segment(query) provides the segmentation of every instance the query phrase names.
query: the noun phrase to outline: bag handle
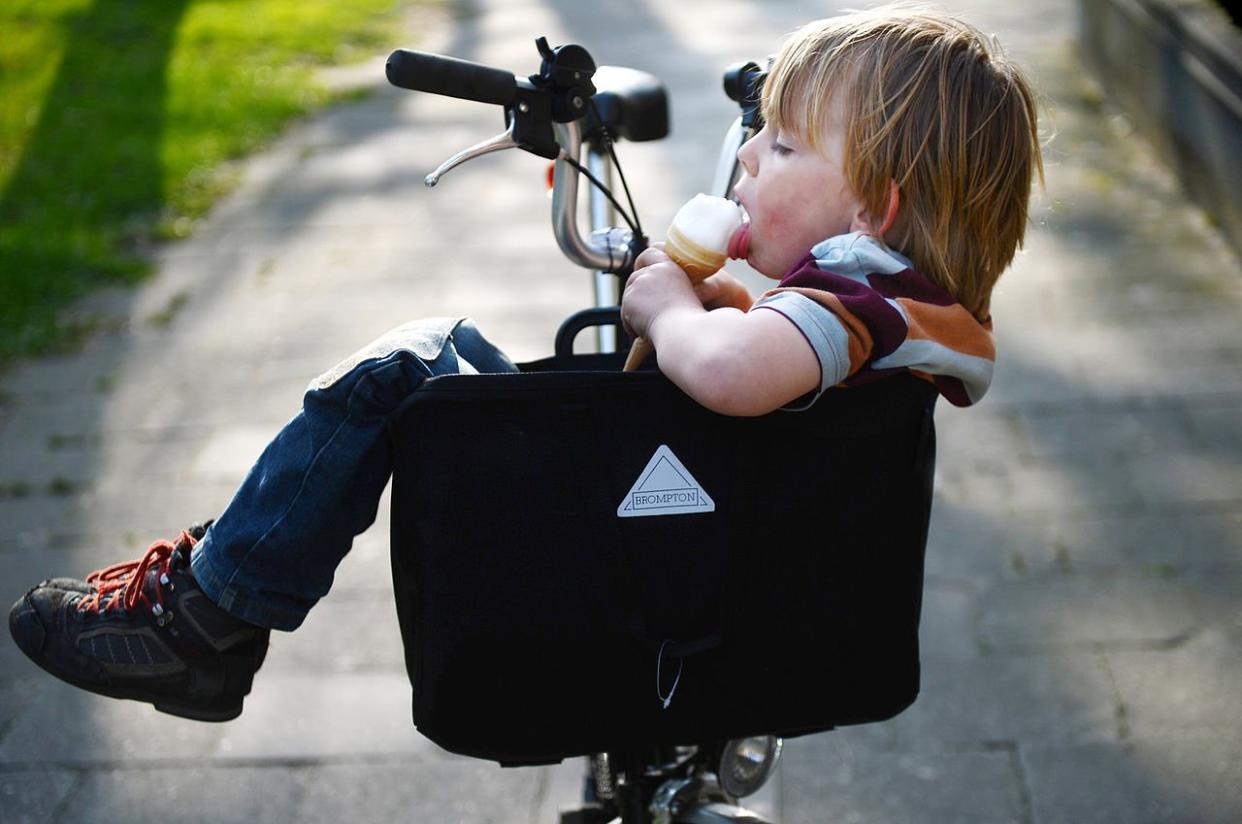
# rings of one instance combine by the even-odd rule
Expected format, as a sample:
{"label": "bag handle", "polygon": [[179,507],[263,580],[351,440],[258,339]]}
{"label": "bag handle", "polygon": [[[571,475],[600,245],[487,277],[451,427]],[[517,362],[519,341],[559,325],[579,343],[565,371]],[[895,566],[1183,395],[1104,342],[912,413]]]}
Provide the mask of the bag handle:
{"label": "bag handle", "polygon": [[600,326],[616,326],[618,345],[623,353],[629,349],[630,341],[623,328],[619,305],[607,307],[596,307],[580,310],[564,320],[557,331],[554,347],[555,359],[567,363],[573,360],[573,344],[578,334],[585,329]]}

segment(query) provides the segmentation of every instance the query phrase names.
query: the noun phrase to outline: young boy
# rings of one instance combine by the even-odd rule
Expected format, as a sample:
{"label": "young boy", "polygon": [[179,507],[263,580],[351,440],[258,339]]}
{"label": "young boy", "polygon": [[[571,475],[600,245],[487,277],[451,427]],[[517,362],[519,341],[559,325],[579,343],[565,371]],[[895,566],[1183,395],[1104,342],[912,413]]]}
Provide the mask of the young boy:
{"label": "young boy", "polygon": [[[989,301],[992,288],[1023,239],[1032,177],[1042,172],[1032,94],[1018,73],[977,31],[939,14],[883,9],[813,23],[793,35],[778,54],[764,88],[765,128],[738,153],[745,172],[735,191],[750,218],[748,262],[781,284],[755,303],[737,280],[721,272],[695,288],[659,248],[644,252],[623,296],[622,317],[629,330],[653,342],[667,377],[707,408],[729,415],[757,415],[783,408],[806,408],[828,387],[873,380],[898,370],[925,375],[955,405],[979,400],[990,381],[993,358]],[[23,596],[10,612],[10,630],[25,654],[59,678],[99,694],[148,701],[162,711],[204,721],[236,717],[266,652],[269,629],[293,630],[330,587],[334,570],[357,535],[371,523],[392,466],[385,425],[402,400],[432,374],[513,371],[513,365],[466,321],[433,318],[396,329],[311,383],[300,412],[270,443],[219,520],[152,545],[142,559],[94,572],[84,580],[47,580]]]}

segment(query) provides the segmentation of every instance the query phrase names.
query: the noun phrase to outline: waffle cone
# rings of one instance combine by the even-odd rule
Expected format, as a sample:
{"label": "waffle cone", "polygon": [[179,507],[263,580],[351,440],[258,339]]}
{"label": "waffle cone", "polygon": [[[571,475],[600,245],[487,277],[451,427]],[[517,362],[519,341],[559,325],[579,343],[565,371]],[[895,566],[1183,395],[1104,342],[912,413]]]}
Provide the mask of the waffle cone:
{"label": "waffle cone", "polygon": [[622,370],[628,372],[636,370],[651,353],[653,348],[649,341],[641,337],[637,337],[633,341],[625,362]]}
{"label": "waffle cone", "polygon": [[719,271],[724,265],[727,259],[727,251],[708,249],[689,239],[673,225],[669,227],[664,248],[665,253],[696,283]]}

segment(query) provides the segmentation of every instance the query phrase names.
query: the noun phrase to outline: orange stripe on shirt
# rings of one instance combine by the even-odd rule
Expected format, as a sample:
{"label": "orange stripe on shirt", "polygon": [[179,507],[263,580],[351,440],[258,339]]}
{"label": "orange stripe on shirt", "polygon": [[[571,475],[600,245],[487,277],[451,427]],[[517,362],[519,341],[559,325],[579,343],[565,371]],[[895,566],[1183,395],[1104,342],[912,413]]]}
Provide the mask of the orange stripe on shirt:
{"label": "orange stripe on shirt", "polygon": [[949,306],[938,306],[905,298],[897,298],[897,302],[905,312],[909,329],[907,340],[921,339],[934,341],[962,354],[995,360],[995,348],[992,335],[980,333],[980,326],[960,303]]}

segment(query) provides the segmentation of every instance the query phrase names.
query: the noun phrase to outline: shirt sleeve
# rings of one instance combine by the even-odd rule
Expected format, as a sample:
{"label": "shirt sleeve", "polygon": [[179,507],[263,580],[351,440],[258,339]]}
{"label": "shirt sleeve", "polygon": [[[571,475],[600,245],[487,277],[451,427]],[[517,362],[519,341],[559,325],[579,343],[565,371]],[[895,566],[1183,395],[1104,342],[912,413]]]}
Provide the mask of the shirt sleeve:
{"label": "shirt sleeve", "polygon": [[803,396],[784,408],[790,410],[799,411],[809,408],[823,391],[843,381],[850,372],[849,347],[847,333],[841,323],[833,313],[815,301],[797,292],[779,292],[762,297],[752,309],[762,308],[777,311],[793,323],[804,336],[815,352],[821,371],[820,387],[816,391]]}

